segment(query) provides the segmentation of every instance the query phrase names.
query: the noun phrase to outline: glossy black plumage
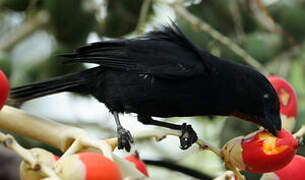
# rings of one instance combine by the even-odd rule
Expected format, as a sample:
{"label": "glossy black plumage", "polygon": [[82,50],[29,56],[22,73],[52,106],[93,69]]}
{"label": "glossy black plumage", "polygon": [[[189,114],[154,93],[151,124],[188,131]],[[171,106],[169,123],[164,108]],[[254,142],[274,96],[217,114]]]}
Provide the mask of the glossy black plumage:
{"label": "glossy black plumage", "polygon": [[113,40],[94,43],[77,49],[75,53],[60,55],[69,59],[64,63],[94,63],[100,66],[93,68],[45,81],[19,87],[12,89],[11,98],[22,101],[58,92],[67,91],[90,94],[106,105],[111,112],[133,112],[138,114],[138,119],[142,122],[149,124],[152,116],[165,117],[213,115],[236,116],[263,126],[274,134],[281,129],[281,125],[278,96],[272,86],[262,74],[246,66],[229,61],[213,56],[208,52],[193,45],[183,34],[177,26],[173,24],[138,38],[119,40]]}

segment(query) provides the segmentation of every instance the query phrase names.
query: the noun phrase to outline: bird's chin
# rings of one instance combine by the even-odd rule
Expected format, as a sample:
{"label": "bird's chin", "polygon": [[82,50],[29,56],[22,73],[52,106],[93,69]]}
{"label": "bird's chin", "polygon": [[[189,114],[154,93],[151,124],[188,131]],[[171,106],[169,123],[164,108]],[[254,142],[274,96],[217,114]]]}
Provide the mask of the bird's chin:
{"label": "bird's chin", "polygon": [[259,122],[261,122],[261,118],[260,118],[256,116],[252,116],[244,113],[236,112],[231,114],[233,115],[232,116],[239,118],[243,120],[244,120],[254,123],[258,125],[263,125]]}
{"label": "bird's chin", "polygon": [[272,134],[275,136],[277,136],[277,132],[282,128],[278,129],[279,125],[275,123],[271,119],[267,118],[257,117],[259,116],[253,116],[246,114],[238,112],[236,113],[231,114],[235,117],[251,122],[264,127],[266,129]]}

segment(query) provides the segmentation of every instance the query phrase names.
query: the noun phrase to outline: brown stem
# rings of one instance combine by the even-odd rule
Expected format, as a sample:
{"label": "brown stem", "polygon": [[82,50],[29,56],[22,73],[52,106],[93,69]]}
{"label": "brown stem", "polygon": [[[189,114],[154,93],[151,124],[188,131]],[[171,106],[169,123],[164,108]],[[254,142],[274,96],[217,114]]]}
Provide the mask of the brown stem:
{"label": "brown stem", "polygon": [[140,13],[137,26],[136,29],[137,34],[142,34],[144,29],[144,24],[146,20],[147,12],[148,14],[149,7],[151,3],[151,0],[143,0],[143,2]]}
{"label": "brown stem", "polygon": [[[69,146],[71,142],[69,142],[69,138],[71,138],[76,135],[75,133],[79,131],[79,129],[63,125],[59,123],[52,121],[43,120],[39,118],[12,107],[8,106],[4,106],[0,113],[0,128],[18,134],[40,141],[48,144],[59,149],[63,150]],[[65,143],[63,143],[63,139],[66,139]],[[85,132],[80,132],[78,133],[82,134]]]}
{"label": "brown stem", "polygon": [[33,33],[44,25],[49,21],[49,15],[48,13],[44,11],[41,11],[36,14],[30,19],[26,21],[18,27],[14,29],[11,33],[9,33],[5,36],[1,38],[0,39],[0,51],[8,51],[13,47],[19,42]]}

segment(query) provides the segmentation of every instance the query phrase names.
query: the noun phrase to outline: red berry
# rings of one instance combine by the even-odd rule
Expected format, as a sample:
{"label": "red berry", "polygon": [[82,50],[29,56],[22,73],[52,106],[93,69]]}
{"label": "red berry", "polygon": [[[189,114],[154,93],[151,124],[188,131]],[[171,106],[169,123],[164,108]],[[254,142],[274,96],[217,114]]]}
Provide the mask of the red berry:
{"label": "red berry", "polygon": [[139,156],[137,152],[135,153],[130,156],[125,157],[125,159],[135,164],[136,168],[146,176],[149,177],[146,166],[144,163],[139,157]]}
{"label": "red berry", "polygon": [[293,159],[288,165],[283,168],[278,170],[271,173],[264,174],[261,179],[262,180],[268,180],[266,179],[273,180],[304,180],[305,178],[305,158],[301,156],[297,155],[293,158]]}
{"label": "red berry", "polygon": [[0,70],[0,111],[6,102],[9,94],[9,83],[4,73]]}
{"label": "red berry", "polygon": [[294,128],[296,122],[297,110],[297,99],[296,94],[291,84],[285,80],[281,78],[271,75],[269,78],[269,80],[273,86],[279,97],[280,103],[280,111],[282,118],[283,129],[284,128],[291,132]]}
{"label": "red berry", "polygon": [[111,160],[106,157],[101,153],[89,152],[84,152],[76,154],[67,157],[58,161],[56,168],[57,172],[59,172],[60,177],[64,179],[68,179],[91,180],[121,180],[121,173],[117,165]]}
{"label": "red berry", "polygon": [[297,146],[297,141],[289,132],[283,129],[278,132],[278,137],[273,136],[273,135],[266,131],[261,131],[263,132],[258,133],[253,137],[247,138],[243,140],[242,145],[243,150],[243,154],[242,154],[244,162],[247,166],[247,170],[251,172],[258,173],[268,172],[276,170],[281,168],[287,165],[293,158],[296,152]]}
{"label": "red berry", "polygon": [[278,137],[274,136],[265,130],[260,130],[250,134],[244,138],[243,136],[235,138],[231,140],[224,146],[223,150],[224,158],[225,162],[230,163],[241,170],[246,170],[250,172],[257,173],[261,173],[274,171],[279,169],[287,165],[293,158],[296,152],[297,146],[297,141],[289,132],[283,129],[278,133]]}

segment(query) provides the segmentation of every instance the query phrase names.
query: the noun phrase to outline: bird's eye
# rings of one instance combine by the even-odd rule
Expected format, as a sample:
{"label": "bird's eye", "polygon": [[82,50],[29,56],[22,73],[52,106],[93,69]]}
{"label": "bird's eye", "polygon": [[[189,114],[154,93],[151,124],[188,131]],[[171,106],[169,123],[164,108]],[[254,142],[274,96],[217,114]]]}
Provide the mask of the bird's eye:
{"label": "bird's eye", "polygon": [[269,94],[265,93],[267,94],[264,94],[263,98],[264,96],[264,99],[269,99],[270,95],[269,97]]}

